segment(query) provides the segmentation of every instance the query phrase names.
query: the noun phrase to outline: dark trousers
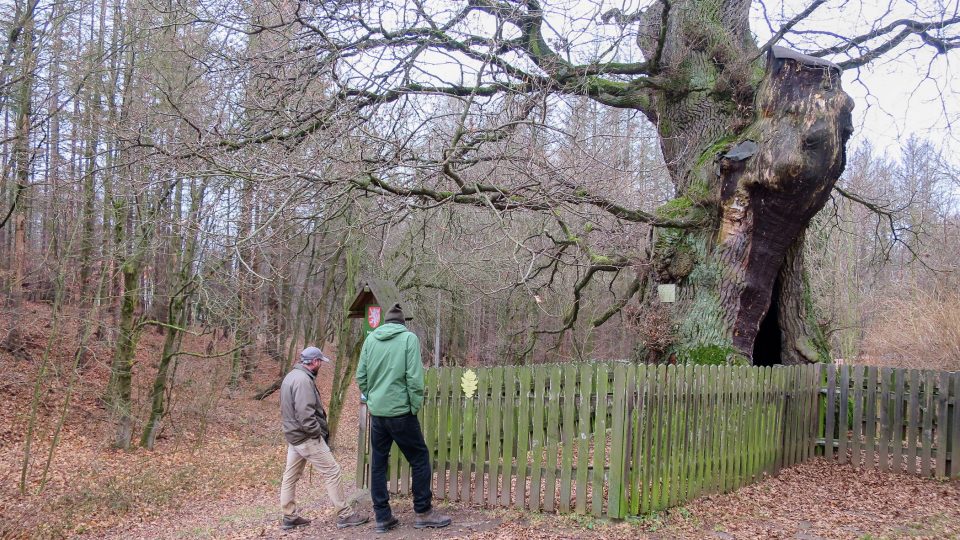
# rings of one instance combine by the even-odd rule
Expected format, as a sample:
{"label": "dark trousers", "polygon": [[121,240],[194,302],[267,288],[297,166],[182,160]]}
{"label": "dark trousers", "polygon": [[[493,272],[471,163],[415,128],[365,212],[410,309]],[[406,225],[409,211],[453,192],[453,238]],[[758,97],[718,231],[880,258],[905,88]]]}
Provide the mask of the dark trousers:
{"label": "dark trousers", "polygon": [[377,522],[385,522],[392,517],[387,486],[387,465],[392,443],[396,443],[401,452],[410,464],[412,475],[412,489],[415,513],[428,512],[432,508],[431,474],[430,455],[424,439],[418,419],[415,415],[409,414],[397,417],[385,417],[371,416],[371,497]]}

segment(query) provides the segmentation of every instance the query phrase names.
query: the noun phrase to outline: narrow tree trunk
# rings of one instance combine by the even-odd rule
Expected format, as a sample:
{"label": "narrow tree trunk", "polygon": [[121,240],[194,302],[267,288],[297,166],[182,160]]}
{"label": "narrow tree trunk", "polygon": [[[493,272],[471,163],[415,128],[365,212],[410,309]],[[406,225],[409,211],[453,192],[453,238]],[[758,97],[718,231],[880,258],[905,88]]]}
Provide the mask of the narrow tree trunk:
{"label": "narrow tree trunk", "polygon": [[140,292],[138,287],[141,269],[140,264],[135,261],[129,261],[121,267],[124,288],[119,317],[118,338],[114,353],[111,374],[113,381],[111,385],[113,393],[109,400],[116,423],[115,448],[129,449],[132,433],[132,404],[131,397],[134,357],[139,331],[136,313]]}
{"label": "narrow tree trunk", "polygon": [[182,230],[178,225],[179,221],[180,196],[176,196],[174,226],[170,240],[171,252],[176,252],[175,246],[180,246],[181,236],[186,231],[183,255],[174,259],[178,267],[175,276],[174,290],[168,299],[168,310],[166,318],[170,326],[164,327],[166,333],[161,357],[151,390],[149,400],[151,404],[150,411],[140,441],[141,446],[150,449],[154,448],[161,421],[165,413],[164,399],[170,380],[170,364],[179,352],[183,329],[188,325],[189,303],[194,287],[194,278],[193,271],[198,243],[199,214],[205,191],[203,187],[194,187],[190,192],[191,200],[187,223],[187,227]]}
{"label": "narrow tree trunk", "polygon": [[[99,131],[100,121],[97,114],[101,107],[99,85],[95,85],[92,97],[87,104],[90,135],[86,143],[85,161],[86,167],[83,178],[81,217],[82,226],[80,242],[79,264],[79,289],[80,317],[84,323],[79,330],[81,336],[87,332],[85,326],[93,324],[94,315],[95,291],[92,286],[93,259],[95,239],[96,172],[96,150],[99,145]],[[83,371],[88,367],[90,356],[83,338],[78,340],[79,368]],[[104,239],[109,229],[104,229]]]}
{"label": "narrow tree trunk", "polygon": [[[27,224],[27,192],[30,186],[30,170],[32,154],[30,150],[34,74],[36,54],[34,50],[34,15],[36,4],[33,3],[24,15],[22,49],[22,60],[19,73],[18,110],[15,121],[14,146],[13,150],[15,163],[15,188],[12,211],[14,215],[13,278],[10,284],[9,309],[14,313],[18,312],[22,301],[26,262]],[[22,338],[18,325],[11,325],[1,345],[7,350],[18,355],[23,351]]]}
{"label": "narrow tree trunk", "polygon": [[254,186],[251,180],[245,178],[242,190],[242,196],[237,239],[238,246],[236,307],[234,340],[235,344],[235,351],[232,359],[231,376],[228,384],[231,389],[235,389],[239,386],[241,378],[249,381],[255,366],[253,357],[254,353],[252,343],[254,336],[252,330],[254,313],[252,304],[253,282],[252,268],[254,267],[252,243],[253,223]]}
{"label": "narrow tree trunk", "polygon": [[328,414],[328,423],[330,430],[330,441],[334,444],[346,394],[353,380],[359,359],[360,348],[362,344],[362,337],[357,338],[353,328],[353,320],[346,317],[346,313],[356,295],[360,268],[360,255],[361,247],[356,244],[356,239],[348,237],[346,241],[344,264],[344,280],[342,309],[341,314],[342,320],[337,340],[337,356],[334,365],[334,376],[331,389],[330,404]]}

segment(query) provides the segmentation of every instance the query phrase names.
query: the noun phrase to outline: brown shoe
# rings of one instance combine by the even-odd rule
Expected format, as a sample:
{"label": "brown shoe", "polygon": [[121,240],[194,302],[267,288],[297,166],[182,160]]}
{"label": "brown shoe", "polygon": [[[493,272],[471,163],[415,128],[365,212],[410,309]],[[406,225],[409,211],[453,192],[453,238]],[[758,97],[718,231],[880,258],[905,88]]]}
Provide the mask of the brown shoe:
{"label": "brown shoe", "polygon": [[310,524],[312,520],[298,516],[291,516],[293,517],[283,516],[281,523],[281,528],[284,530],[289,530],[305,526]]}
{"label": "brown shoe", "polygon": [[449,516],[439,513],[435,508],[431,508],[429,511],[422,513],[417,513],[413,528],[419,529],[428,528],[440,528],[445,527],[451,524],[452,520]]}
{"label": "brown shoe", "polygon": [[344,518],[338,518],[336,525],[338,529],[339,529],[357,526],[367,523],[369,520],[369,516],[364,513],[356,512],[349,516]]}
{"label": "brown shoe", "polygon": [[395,528],[399,525],[399,520],[395,517],[391,516],[387,521],[383,522],[376,522],[375,532],[379,534],[385,533]]}

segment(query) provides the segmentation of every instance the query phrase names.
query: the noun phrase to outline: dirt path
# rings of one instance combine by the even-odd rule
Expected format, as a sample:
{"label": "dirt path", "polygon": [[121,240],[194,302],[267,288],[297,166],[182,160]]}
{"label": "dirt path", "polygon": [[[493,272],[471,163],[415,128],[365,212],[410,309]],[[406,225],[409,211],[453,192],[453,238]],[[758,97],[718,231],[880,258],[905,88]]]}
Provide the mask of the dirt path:
{"label": "dirt path", "polygon": [[[812,540],[820,539],[915,538],[960,538],[960,481],[949,482],[878,473],[866,473],[817,460],[783,472],[780,476],[726,495],[707,496],[665,513],[613,523],[586,517],[522,513],[515,510],[487,510],[465,505],[440,503],[440,507],[454,516],[454,525],[443,530],[419,531],[412,528],[413,514],[410,497],[395,497],[393,506],[402,526],[384,535],[375,534],[372,524],[342,531],[333,527],[328,502],[319,481],[304,485],[300,495],[305,515],[316,520],[311,526],[290,533],[279,530],[275,492],[248,493],[225,501],[183,506],[181,510],[150,522],[117,527],[97,538],[132,539],[228,538],[390,540],[429,538],[514,539],[555,538],[559,539],[594,538],[609,540],[632,538],[707,538],[720,539],[773,538]],[[362,508],[369,512],[369,501],[360,502]]]}

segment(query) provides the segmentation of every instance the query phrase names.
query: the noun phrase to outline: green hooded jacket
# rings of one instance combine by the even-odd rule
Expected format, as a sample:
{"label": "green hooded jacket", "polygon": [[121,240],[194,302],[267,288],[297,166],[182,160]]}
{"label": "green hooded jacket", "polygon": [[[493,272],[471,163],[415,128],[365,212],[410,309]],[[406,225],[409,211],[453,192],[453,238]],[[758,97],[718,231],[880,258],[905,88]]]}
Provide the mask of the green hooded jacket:
{"label": "green hooded jacket", "polygon": [[402,324],[386,323],[375,330],[364,340],[356,375],[356,379],[362,393],[366,396],[368,408],[371,415],[385,417],[394,417],[410,414],[416,415],[422,406],[424,386],[424,372],[421,359],[419,338]]}

